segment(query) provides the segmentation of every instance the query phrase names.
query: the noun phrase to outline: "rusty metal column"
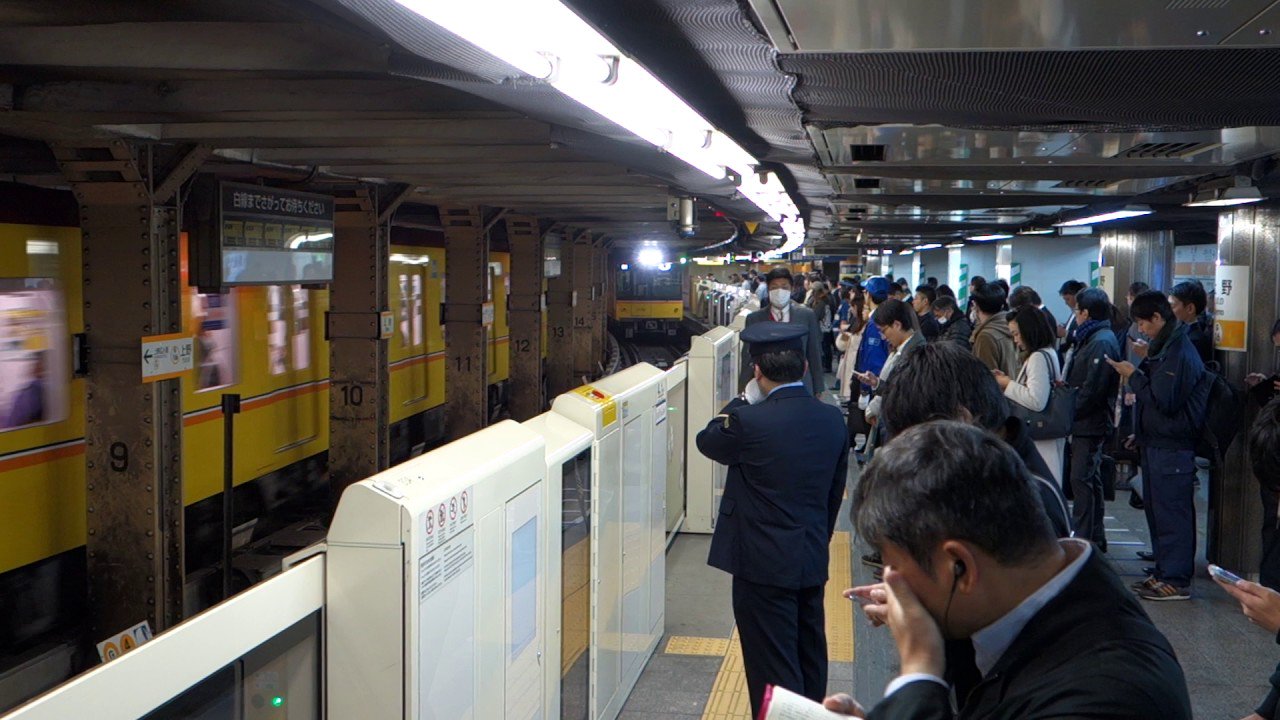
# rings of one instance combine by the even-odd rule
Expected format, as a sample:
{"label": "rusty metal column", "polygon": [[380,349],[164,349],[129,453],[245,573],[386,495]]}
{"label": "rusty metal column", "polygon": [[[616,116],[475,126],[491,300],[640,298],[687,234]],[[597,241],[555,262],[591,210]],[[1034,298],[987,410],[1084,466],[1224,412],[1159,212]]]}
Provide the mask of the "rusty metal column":
{"label": "rusty metal column", "polygon": [[1167,290],[1172,286],[1174,267],[1175,241],[1173,231],[1159,231],[1143,232],[1107,230],[1101,234],[1102,265],[1115,268],[1114,280],[1115,296],[1111,300],[1127,315],[1128,311],[1126,294],[1129,286],[1136,281],[1145,282],[1154,289]]}
{"label": "rusty metal column", "polygon": [[[1270,374],[1276,370],[1276,355],[1270,335],[1271,326],[1280,309],[1280,209],[1247,206],[1219,214],[1218,260],[1221,265],[1247,265],[1250,269],[1251,298],[1246,352],[1215,351],[1215,359],[1222,364],[1224,375],[1236,388],[1243,388],[1245,376],[1252,371]],[[1263,518],[1259,487],[1253,476],[1248,449],[1248,430],[1257,415],[1257,405],[1246,400],[1240,433],[1225,454],[1224,471],[1211,478],[1207,555],[1209,560],[1225,567],[1241,568],[1242,573],[1256,574],[1262,553],[1260,530]]]}
{"label": "rusty metal column", "polygon": [[351,198],[335,198],[335,262],[326,327],[330,346],[330,437],[329,462],[331,493],[335,501],[346,487],[385,469],[389,463],[389,387],[388,344],[382,334],[381,313],[388,308],[387,268],[390,260],[387,234],[379,229],[375,201],[368,191],[360,190]]}
{"label": "rusty metal column", "polygon": [[449,438],[456,439],[484,428],[488,423],[488,375],[486,345],[489,328],[485,321],[488,275],[488,245],[480,208],[473,206],[442,206],[439,210],[445,236],[447,275],[445,306],[447,365],[447,418]]}
{"label": "rusty metal column", "polygon": [[508,300],[510,335],[510,413],[515,420],[524,421],[542,413],[544,406],[542,372],[542,287],[544,271],[543,242],[537,218],[530,216],[508,216],[506,220],[507,233],[511,256],[511,285]]}
{"label": "rusty metal column", "polygon": [[[93,638],[105,638],[146,619],[157,633],[182,620],[184,573],[180,379],[142,383],[141,344],[144,337],[181,331],[178,255],[178,210],[174,207],[155,207],[146,170],[126,143],[115,141],[96,147],[53,146],[55,156],[79,203],[83,243],[83,309],[89,360],[86,382],[86,441],[87,565]],[[54,377],[66,377],[69,367],[49,368]]]}
{"label": "rusty metal column", "polygon": [[561,240],[559,275],[548,278],[547,307],[548,339],[549,347],[547,369],[550,394],[554,397],[577,386],[574,375],[574,355],[572,348],[574,306],[578,297],[574,287],[574,255],[572,245]]}
{"label": "rusty metal column", "polygon": [[593,353],[594,342],[595,290],[594,280],[596,276],[594,246],[590,234],[584,231],[574,238],[572,246],[573,261],[572,286],[576,295],[573,311],[573,379],[575,385],[588,381],[595,376],[596,365]]}

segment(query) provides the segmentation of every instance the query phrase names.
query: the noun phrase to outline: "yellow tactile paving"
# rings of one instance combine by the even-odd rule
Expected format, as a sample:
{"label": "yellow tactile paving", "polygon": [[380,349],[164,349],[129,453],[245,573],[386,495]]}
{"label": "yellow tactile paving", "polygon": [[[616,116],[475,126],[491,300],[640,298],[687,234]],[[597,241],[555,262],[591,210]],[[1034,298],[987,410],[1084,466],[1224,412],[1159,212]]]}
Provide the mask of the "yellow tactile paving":
{"label": "yellow tactile paving", "polygon": [[842,592],[851,586],[851,540],[849,532],[835,532],[830,546],[829,579],[825,589],[826,631],[828,646],[828,657],[829,661],[852,662],[854,656],[853,603],[843,597]]}
{"label": "yellow tactile paving", "polygon": [[665,654],[680,655],[711,656],[722,657],[728,653],[730,641],[726,638],[716,638],[681,636],[672,636],[669,640],[665,650]]}
{"label": "yellow tactile paving", "polygon": [[[851,584],[851,540],[849,532],[836,532],[833,537],[830,550],[829,580],[825,592],[826,626],[829,661],[852,662],[854,658],[854,638],[852,604],[841,595]],[[724,654],[724,658],[702,715],[702,720],[740,720],[750,717],[750,706],[738,633],[735,627]],[[670,647],[678,641],[691,641],[690,644],[715,641],[710,638],[690,638],[672,637],[666,653],[675,654]],[[678,653],[683,654],[710,654],[706,653]]]}
{"label": "yellow tactile paving", "polygon": [[742,653],[736,628],[729,643],[729,649],[723,661],[702,716],[703,720],[741,720],[751,716],[750,705],[742,659]]}

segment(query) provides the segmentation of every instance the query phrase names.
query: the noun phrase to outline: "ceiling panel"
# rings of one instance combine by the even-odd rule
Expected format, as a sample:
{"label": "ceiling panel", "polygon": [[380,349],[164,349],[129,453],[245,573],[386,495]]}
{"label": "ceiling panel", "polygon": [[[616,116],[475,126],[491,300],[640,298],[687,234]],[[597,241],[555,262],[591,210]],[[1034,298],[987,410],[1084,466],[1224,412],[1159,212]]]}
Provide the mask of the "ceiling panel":
{"label": "ceiling panel", "polygon": [[1192,47],[1211,47],[1231,38],[1235,44],[1267,44],[1273,39],[1267,35],[1236,33],[1271,5],[1274,0],[944,0],[751,0],[778,47],[787,52],[837,52]]}

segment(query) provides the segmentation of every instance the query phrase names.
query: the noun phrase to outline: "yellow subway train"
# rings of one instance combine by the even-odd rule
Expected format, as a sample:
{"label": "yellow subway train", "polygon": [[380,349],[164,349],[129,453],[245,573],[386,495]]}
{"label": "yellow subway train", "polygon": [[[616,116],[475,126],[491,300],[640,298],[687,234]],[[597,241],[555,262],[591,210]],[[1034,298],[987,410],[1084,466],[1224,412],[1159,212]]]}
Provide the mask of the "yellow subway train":
{"label": "yellow subway train", "polygon": [[[5,520],[0,525],[0,647],[14,648],[79,614],[84,582],[83,551],[86,536],[84,379],[72,377],[73,336],[83,332],[80,230],[75,227],[0,224],[0,504]],[[235,446],[236,524],[260,518],[255,537],[298,519],[322,513],[328,501],[324,469],[328,440],[329,353],[323,330],[330,292],[298,286],[238,287],[225,294],[201,294],[187,284],[187,255],[184,241],[181,270],[183,332],[195,336],[196,368],[183,376],[183,470],[188,572],[217,561],[222,482],[222,393],[233,392],[242,396],[242,413],[237,417]],[[445,335],[441,323],[447,262],[443,248],[393,245],[388,271],[389,305],[397,324],[389,344],[391,447],[394,463],[442,442],[445,398]],[[488,351],[491,405],[503,403],[509,370],[507,302],[510,254],[495,251],[491,256],[487,289],[495,310]]]}

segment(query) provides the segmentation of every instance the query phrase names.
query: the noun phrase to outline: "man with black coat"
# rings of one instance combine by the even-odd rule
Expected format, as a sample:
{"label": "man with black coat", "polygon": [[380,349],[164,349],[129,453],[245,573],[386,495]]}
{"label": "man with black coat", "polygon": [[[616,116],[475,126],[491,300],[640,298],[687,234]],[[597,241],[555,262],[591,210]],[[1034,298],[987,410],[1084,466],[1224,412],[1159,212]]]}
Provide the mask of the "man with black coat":
{"label": "man with black coat", "polygon": [[971,350],[970,338],[973,332],[973,325],[967,315],[960,310],[954,298],[943,296],[938,296],[933,305],[934,316],[938,319],[941,330],[940,340],[953,342],[966,350]]}
{"label": "man with black coat", "polygon": [[[807,334],[804,340],[807,365],[803,381],[805,385],[813,395],[818,396],[825,390],[825,376],[822,370],[822,334],[817,315],[801,301],[796,301],[792,289],[793,276],[786,267],[778,266],[770,270],[765,276],[764,282],[767,287],[767,301],[762,304],[762,308],[747,315],[744,327],[750,327],[756,323],[769,322],[793,323],[804,328]],[[739,388],[744,390],[752,375],[752,370],[747,353],[743,353],[739,377]]]}
{"label": "man with black coat", "polygon": [[1141,332],[1152,339],[1146,349],[1146,358],[1138,368],[1126,361],[1106,360],[1135,393],[1135,436],[1141,451],[1140,461],[1144,486],[1143,499],[1156,562],[1154,574],[1136,588],[1141,599],[1156,601],[1189,600],[1196,545],[1196,522],[1194,502],[1195,449],[1204,428],[1210,386],[1204,366],[1188,335],[1188,326],[1177,321],[1166,297],[1156,290],[1138,293],[1131,305],[1131,315]]}
{"label": "man with black coat", "polygon": [[1065,718],[1189,720],[1191,712],[1186,680],[1173,650],[1111,568],[1089,543],[1074,539],[1055,539],[1039,508],[1026,468],[1009,448],[990,434],[961,423],[938,421],[912,428],[889,444],[868,466],[853,496],[855,520],[858,534],[880,548],[887,562],[884,583],[851,589],[845,595],[860,600],[872,624],[889,624],[900,655],[900,675],[887,686],[884,699],[867,713],[847,694],[827,698],[829,710],[879,720],[949,720],[953,719],[945,639],[971,639],[979,682],[960,698],[959,718],[1008,719]]}
{"label": "man with black coat", "polygon": [[1104,492],[1101,471],[1103,445],[1114,431],[1113,410],[1119,387],[1119,375],[1107,361],[1122,358],[1118,342],[1111,328],[1111,304],[1104,290],[1088,288],[1078,292],[1074,314],[1075,328],[1064,374],[1067,385],[1077,388],[1075,415],[1072,428],[1070,464],[1070,480],[1073,492],[1073,520],[1078,537],[1094,542],[1103,553],[1107,547],[1103,525],[1104,507]]}
{"label": "man with black coat", "polygon": [[827,652],[825,635],[824,586],[828,579],[829,547],[846,485],[849,440],[841,410],[814,397],[804,387],[803,326],[768,322],[749,326],[741,333],[752,358],[753,376],[743,398],[733,400],[696,436],[697,447],[705,456],[729,468],[711,544],[709,564],[733,575],[732,605],[744,656],[744,667],[754,717],[758,717],[767,684],[774,684],[820,701],[827,688]]}

